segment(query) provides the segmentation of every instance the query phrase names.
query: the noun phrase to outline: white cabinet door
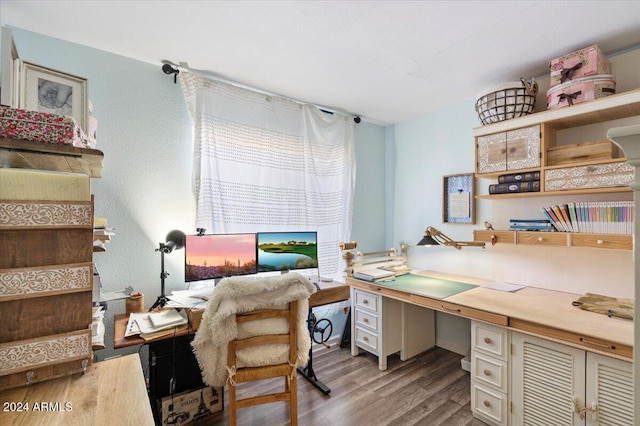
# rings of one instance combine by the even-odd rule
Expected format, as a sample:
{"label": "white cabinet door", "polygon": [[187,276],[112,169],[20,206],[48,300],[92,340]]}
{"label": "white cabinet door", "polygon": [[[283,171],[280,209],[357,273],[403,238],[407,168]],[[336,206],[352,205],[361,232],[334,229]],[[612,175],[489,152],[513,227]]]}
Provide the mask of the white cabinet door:
{"label": "white cabinet door", "polygon": [[533,425],[540,426],[584,426],[585,423],[576,412],[574,401],[575,396],[582,401],[585,394],[585,351],[534,337],[514,332],[512,336],[512,354],[511,363],[512,367],[511,384],[512,395],[511,416],[511,426]]}
{"label": "white cabinet door", "polygon": [[633,426],[633,384],[632,363],[593,353],[587,353],[587,378],[586,403],[588,407],[596,410],[586,412],[586,421],[588,426]]}

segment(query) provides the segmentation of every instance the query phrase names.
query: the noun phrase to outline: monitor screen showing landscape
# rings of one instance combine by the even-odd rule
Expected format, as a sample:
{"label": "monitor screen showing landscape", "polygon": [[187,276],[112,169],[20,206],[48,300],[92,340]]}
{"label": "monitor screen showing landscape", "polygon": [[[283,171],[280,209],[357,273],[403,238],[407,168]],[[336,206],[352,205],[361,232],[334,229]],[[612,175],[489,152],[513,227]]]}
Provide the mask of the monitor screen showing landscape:
{"label": "monitor screen showing landscape", "polygon": [[212,234],[200,236],[194,235],[187,235],[185,245],[185,281],[187,282],[220,278],[239,275],[253,274],[257,273],[256,252],[256,234]]}
{"label": "monitor screen showing landscape", "polygon": [[258,272],[281,271],[314,268],[318,267],[317,232],[267,232],[257,234],[257,252]]}

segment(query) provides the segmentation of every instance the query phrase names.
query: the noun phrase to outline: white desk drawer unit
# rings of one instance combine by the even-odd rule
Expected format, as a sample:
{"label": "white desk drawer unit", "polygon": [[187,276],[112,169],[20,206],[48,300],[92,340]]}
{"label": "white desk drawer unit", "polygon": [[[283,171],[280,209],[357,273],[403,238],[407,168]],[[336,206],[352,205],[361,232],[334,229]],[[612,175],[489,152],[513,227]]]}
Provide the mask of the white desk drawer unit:
{"label": "white desk drawer unit", "polygon": [[507,392],[508,380],[508,363],[505,361],[493,358],[480,353],[474,352],[473,354],[472,365],[475,367],[471,371],[474,380],[478,383],[491,386],[503,392]]}
{"label": "white desk drawer unit", "polygon": [[494,425],[508,425],[507,415],[508,397],[505,393],[496,391],[492,388],[472,382],[471,389],[471,405],[475,416],[488,423]]}
{"label": "white desk drawer unit", "polygon": [[379,328],[379,316],[372,314],[360,309],[356,309],[355,316],[356,326],[365,328],[369,329],[374,332],[377,332]]}
{"label": "white desk drawer unit", "polygon": [[360,290],[355,289],[355,308],[368,310],[374,313],[379,313],[379,307],[382,297],[379,295],[370,293]]}
{"label": "white desk drawer unit", "polygon": [[[401,331],[403,310],[402,302],[384,297],[382,295],[358,289],[351,288],[351,297],[353,302],[352,323],[352,355],[358,355],[359,348],[378,356],[379,369],[383,371],[387,369],[387,355],[402,351],[402,335]],[[380,319],[384,317],[384,322]]]}
{"label": "white desk drawer unit", "polygon": [[505,328],[477,321],[472,321],[471,326],[471,406],[474,416],[492,425],[499,426],[504,426],[508,425],[507,411],[509,388],[509,331]]}
{"label": "white desk drawer unit", "polygon": [[355,338],[358,346],[366,350],[371,353],[377,354],[379,351],[378,342],[378,338],[377,334],[372,333],[360,328],[356,327]]}
{"label": "white desk drawer unit", "polygon": [[508,360],[508,330],[505,328],[476,321],[472,321],[472,348],[486,354],[502,360]]}

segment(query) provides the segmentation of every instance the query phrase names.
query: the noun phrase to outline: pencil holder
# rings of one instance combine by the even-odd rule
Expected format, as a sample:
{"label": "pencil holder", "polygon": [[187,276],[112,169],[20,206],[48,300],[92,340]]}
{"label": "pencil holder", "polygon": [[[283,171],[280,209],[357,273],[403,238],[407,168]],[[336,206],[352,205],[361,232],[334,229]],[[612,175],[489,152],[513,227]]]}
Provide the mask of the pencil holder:
{"label": "pencil holder", "polygon": [[125,308],[126,316],[132,313],[143,312],[144,310],[144,298],[143,294],[136,294],[131,296],[126,300],[126,304]]}

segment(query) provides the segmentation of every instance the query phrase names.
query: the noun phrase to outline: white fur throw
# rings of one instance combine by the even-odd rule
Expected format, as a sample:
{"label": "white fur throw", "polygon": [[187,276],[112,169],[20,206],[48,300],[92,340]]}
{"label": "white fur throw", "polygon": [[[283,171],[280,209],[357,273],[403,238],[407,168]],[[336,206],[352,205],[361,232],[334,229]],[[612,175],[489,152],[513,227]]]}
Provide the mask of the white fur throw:
{"label": "white fur throw", "polygon": [[[227,362],[228,342],[237,338],[245,338],[257,335],[276,333],[281,334],[288,333],[288,321],[284,319],[268,319],[250,322],[237,325],[235,314],[268,308],[286,308],[286,304],[294,300],[298,300],[298,334],[297,345],[298,353],[297,366],[305,366],[308,361],[308,354],[311,343],[306,321],[308,314],[308,298],[316,290],[310,280],[297,273],[290,272],[279,276],[265,277],[228,277],[218,283],[206,308],[192,345],[202,373],[203,381],[210,386],[224,386],[228,375],[226,367]],[[289,345],[272,345],[250,348],[238,351],[236,368],[261,366],[288,362]]]}

